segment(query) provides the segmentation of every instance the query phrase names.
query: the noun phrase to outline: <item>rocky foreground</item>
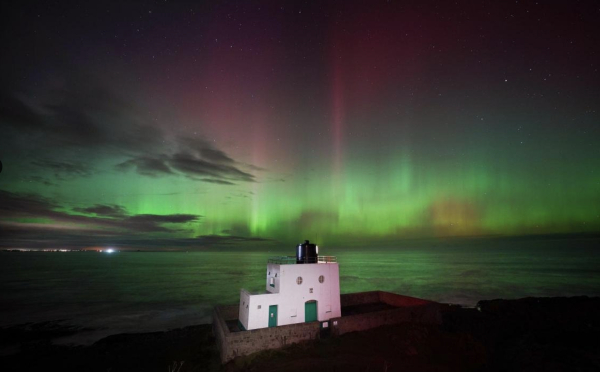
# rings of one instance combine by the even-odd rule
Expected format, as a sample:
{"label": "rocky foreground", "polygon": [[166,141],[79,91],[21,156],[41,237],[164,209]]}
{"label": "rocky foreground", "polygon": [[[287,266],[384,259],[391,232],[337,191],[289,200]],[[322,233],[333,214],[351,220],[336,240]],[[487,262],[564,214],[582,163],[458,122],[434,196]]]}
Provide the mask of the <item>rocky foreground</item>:
{"label": "rocky foreground", "polygon": [[[268,351],[237,359],[224,366],[220,364],[210,325],[193,326],[164,332],[113,335],[103,339],[90,346],[66,346],[54,345],[51,340],[56,337],[78,331],[73,329],[60,329],[47,324],[0,329],[0,344],[8,355],[0,357],[0,371],[42,371],[49,370],[72,371],[305,371],[532,371],[600,371],[600,298],[574,297],[569,298],[528,298],[517,300],[503,300],[481,301],[476,309],[467,309],[450,305],[443,305],[443,324],[439,326],[411,324],[405,324],[349,334],[312,343],[293,345],[280,350]],[[9,345],[17,345],[11,355]]]}

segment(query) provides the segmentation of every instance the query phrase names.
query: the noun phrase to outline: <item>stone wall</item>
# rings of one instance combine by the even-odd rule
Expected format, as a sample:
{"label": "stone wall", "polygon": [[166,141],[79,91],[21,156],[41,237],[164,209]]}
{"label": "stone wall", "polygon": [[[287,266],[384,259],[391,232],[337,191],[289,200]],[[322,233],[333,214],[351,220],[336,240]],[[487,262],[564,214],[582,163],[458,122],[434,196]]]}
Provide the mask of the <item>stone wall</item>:
{"label": "stone wall", "polygon": [[216,342],[220,352],[220,358],[223,363],[227,361],[226,356],[229,352],[229,347],[228,338],[231,333],[227,327],[226,320],[236,319],[237,317],[236,311],[238,310],[238,306],[234,305],[229,306],[218,306],[213,309],[213,325],[212,330],[216,340]]}
{"label": "stone wall", "polygon": [[434,302],[422,299],[401,295],[396,294],[388,292],[381,291],[377,291],[379,301],[395,307],[406,307],[417,306],[434,303]]}
{"label": "stone wall", "polygon": [[237,306],[223,306],[216,307],[213,313],[213,332],[217,340],[220,351],[221,362],[224,363],[239,356],[247,355],[263,350],[280,348],[287,345],[319,338],[320,326],[319,322],[304,323],[268,328],[264,328],[247,331],[235,332],[230,332],[225,322],[227,320],[237,320]]}
{"label": "stone wall", "polygon": [[331,319],[332,329],[332,335],[337,336],[351,332],[362,331],[382,326],[409,322],[414,323],[437,324],[441,324],[441,316],[438,304],[426,304],[417,306],[385,310],[370,313],[351,315],[342,317],[335,319]]}
{"label": "stone wall", "polygon": [[369,303],[375,303],[380,302],[379,295],[379,291],[373,291],[369,292],[364,292],[345,294],[340,295],[341,308],[345,307]]}
{"label": "stone wall", "polygon": [[412,297],[399,295],[387,292],[378,291],[366,292],[342,295],[341,302],[347,306],[369,303],[383,302],[398,308],[367,313],[345,316],[338,318],[331,319],[331,329],[332,335],[338,336],[346,333],[366,330],[382,326],[408,322],[432,324],[441,324],[441,315],[438,303]]}
{"label": "stone wall", "polygon": [[[397,308],[335,318],[328,320],[332,336],[341,335],[349,332],[360,331],[387,325],[409,322],[437,324],[441,323],[439,304],[426,300],[379,291],[366,292],[340,295],[341,307],[382,302]],[[226,324],[226,320],[237,320],[239,309],[237,305],[215,307],[213,314],[213,330],[220,352],[221,361],[225,363],[237,357],[268,349],[273,349],[300,342],[318,339],[320,335],[320,322],[301,323],[270,328],[264,328],[247,331],[235,332],[230,332]]]}

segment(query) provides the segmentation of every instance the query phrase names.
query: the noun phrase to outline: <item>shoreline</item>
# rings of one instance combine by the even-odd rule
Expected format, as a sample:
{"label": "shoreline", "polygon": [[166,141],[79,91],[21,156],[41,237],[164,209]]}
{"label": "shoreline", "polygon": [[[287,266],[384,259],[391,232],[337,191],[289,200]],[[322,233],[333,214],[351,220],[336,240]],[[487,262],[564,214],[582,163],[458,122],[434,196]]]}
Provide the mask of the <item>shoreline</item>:
{"label": "shoreline", "polygon": [[221,367],[210,324],[195,325],[164,331],[140,333],[125,333],[109,335],[87,346],[56,344],[55,339],[93,330],[60,325],[60,321],[30,324],[0,329],[0,342],[3,352],[0,359],[4,371],[43,370],[51,367],[65,371],[77,370],[98,371],[165,371],[183,361],[183,365],[177,365],[179,371],[219,371],[264,370],[301,371],[317,363],[327,369],[366,370],[362,367],[372,366],[372,370],[423,370],[503,370],[537,370],[535,363],[560,370],[592,370],[600,367],[600,297],[531,297],[514,300],[481,300],[474,309],[442,303],[443,325],[420,325],[409,323],[348,334],[341,337],[294,345],[281,349],[262,352],[239,358]]}

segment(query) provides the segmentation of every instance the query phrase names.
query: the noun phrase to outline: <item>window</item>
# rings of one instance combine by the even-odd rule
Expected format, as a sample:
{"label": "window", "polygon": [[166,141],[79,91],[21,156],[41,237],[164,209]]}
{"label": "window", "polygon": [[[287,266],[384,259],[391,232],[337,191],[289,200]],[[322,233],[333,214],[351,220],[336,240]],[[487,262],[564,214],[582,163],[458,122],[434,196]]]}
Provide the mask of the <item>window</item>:
{"label": "window", "polygon": [[303,280],[302,277],[298,277],[296,281],[298,285],[302,284]]}
{"label": "window", "polygon": [[325,278],[324,277],[322,274],[320,277],[319,275],[319,282],[322,283],[323,283]]}
{"label": "window", "polygon": [[273,277],[272,277],[270,278],[269,279],[269,284],[271,287],[275,287],[275,282]]}
{"label": "window", "polygon": [[313,293],[313,288],[310,288],[309,291],[309,293]]}
{"label": "window", "polygon": [[258,304],[257,309],[261,309],[261,305],[259,305]]}

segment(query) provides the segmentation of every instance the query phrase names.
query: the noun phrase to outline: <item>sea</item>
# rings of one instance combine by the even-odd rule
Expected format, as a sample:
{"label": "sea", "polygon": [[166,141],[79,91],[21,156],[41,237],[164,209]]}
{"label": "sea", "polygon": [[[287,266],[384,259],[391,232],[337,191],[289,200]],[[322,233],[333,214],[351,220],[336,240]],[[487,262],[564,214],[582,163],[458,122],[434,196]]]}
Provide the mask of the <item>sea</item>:
{"label": "sea", "polygon": [[[82,252],[51,253],[45,252],[0,252],[0,327],[49,322],[84,328],[86,331],[54,341],[67,344],[89,344],[111,334],[159,331],[211,322],[212,308],[218,304],[237,304],[241,287],[254,292],[264,290],[268,257],[294,253],[293,247],[288,251],[242,250],[179,252],[116,252],[112,253]],[[340,285],[342,293],[379,290],[470,307],[476,306],[478,301],[501,298],[512,299],[534,296],[600,296],[600,239],[499,239],[493,240],[459,241],[428,243],[404,243],[399,247],[357,247],[345,249],[320,247],[321,254],[336,256],[340,267]]]}

